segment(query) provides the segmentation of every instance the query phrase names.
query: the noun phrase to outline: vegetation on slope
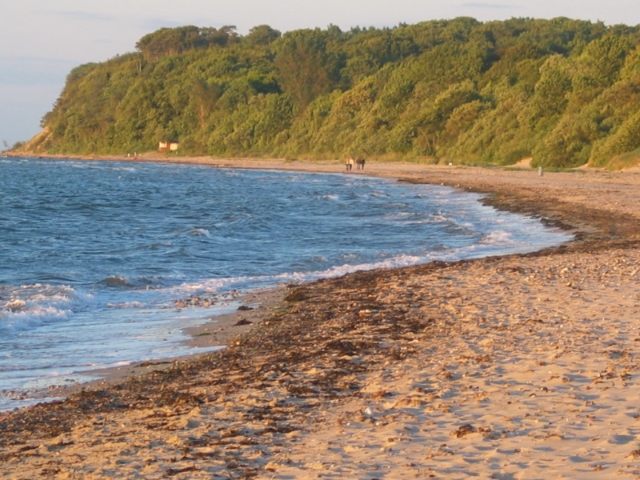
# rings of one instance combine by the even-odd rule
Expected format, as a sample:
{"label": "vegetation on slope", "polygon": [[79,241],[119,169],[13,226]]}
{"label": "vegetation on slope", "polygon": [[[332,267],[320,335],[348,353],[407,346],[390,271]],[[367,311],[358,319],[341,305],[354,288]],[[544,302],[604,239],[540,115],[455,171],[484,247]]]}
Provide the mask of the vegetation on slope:
{"label": "vegetation on slope", "polygon": [[387,29],[355,28],[346,32],[334,26],[281,33],[265,25],[255,27],[245,36],[238,35],[233,27],[213,28],[185,27],[159,30],[140,39],[136,52],[120,56],[103,63],[82,65],[69,74],[65,88],[51,112],[42,119],[46,134],[38,137],[37,148],[53,153],[121,153],[154,150],[161,139],[180,141],[180,153],[323,158],[354,154],[381,158],[428,159],[461,163],[509,164],[530,156],[534,165],[569,167],[585,164],[605,166],[613,159],[635,158],[640,144],[640,29],[559,18],[551,20],[516,19],[483,23],[467,17],[446,21],[432,21]]}

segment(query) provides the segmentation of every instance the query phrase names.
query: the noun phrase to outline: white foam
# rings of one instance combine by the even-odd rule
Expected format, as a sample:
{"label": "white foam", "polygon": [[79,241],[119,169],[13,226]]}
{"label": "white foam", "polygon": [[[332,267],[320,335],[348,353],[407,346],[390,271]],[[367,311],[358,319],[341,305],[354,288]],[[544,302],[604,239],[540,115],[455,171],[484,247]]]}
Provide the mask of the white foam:
{"label": "white foam", "polygon": [[232,288],[248,289],[284,283],[296,283],[326,278],[334,278],[358,271],[371,270],[385,268],[395,268],[414,265],[426,262],[433,258],[429,256],[400,255],[376,262],[359,264],[343,264],[319,271],[312,271],[290,272],[273,275],[257,276],[243,276],[204,280],[199,282],[185,283],[173,289],[178,294],[197,292],[219,293]]}
{"label": "white foam", "polygon": [[4,308],[6,310],[10,312],[16,313],[24,311],[26,308],[26,302],[20,299],[11,299],[5,303]]}
{"label": "white foam", "polygon": [[300,274],[301,280],[325,278],[332,278],[359,271],[365,271],[379,269],[397,268],[415,265],[426,262],[434,258],[430,255],[421,256],[404,254],[388,258],[377,262],[358,264],[346,264],[329,268],[323,271],[298,274],[292,274],[296,277]]}
{"label": "white foam", "polygon": [[143,302],[137,301],[129,301],[131,302],[111,303],[107,303],[107,307],[109,308],[120,309],[136,309],[145,308],[149,305],[144,304]]}
{"label": "white foam", "polygon": [[19,331],[29,330],[41,324],[45,321],[55,319],[62,319],[66,318],[70,315],[71,311],[50,306],[39,306],[27,307],[20,311],[16,311],[4,310],[0,311],[0,330]]}
{"label": "white foam", "polygon": [[505,246],[513,243],[512,233],[502,230],[498,230],[487,233],[481,240],[480,243],[486,245],[501,245]]}
{"label": "white foam", "polygon": [[196,236],[203,236],[209,238],[211,237],[210,232],[208,229],[204,228],[193,228],[190,232],[191,235]]}
{"label": "white foam", "polygon": [[116,361],[118,362],[108,363],[91,363],[87,365],[93,369],[98,369],[115,368],[124,366],[128,366],[135,362],[131,361]]}
{"label": "white foam", "polygon": [[88,301],[92,296],[88,295],[84,296],[79,295],[72,287],[65,285],[53,285],[37,283],[5,288],[3,292],[9,299],[0,304],[0,329],[7,331],[24,331],[35,327],[47,321],[67,318],[71,314],[73,307]]}

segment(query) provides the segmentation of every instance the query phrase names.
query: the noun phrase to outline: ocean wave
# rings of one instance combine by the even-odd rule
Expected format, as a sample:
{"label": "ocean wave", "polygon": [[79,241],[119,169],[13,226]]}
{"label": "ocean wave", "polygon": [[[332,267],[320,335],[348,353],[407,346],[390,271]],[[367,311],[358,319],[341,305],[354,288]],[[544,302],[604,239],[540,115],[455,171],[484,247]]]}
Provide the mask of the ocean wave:
{"label": "ocean wave", "polygon": [[480,241],[481,244],[486,245],[508,245],[513,243],[513,238],[511,233],[506,231],[501,230],[497,230],[488,233],[484,235]]}
{"label": "ocean wave", "polygon": [[107,303],[107,308],[118,309],[140,309],[149,306],[143,302],[139,301],[124,301],[126,302],[114,303]]}
{"label": "ocean wave", "polygon": [[77,292],[73,287],[66,285],[55,285],[38,283],[26,284],[13,287],[9,286],[5,286],[2,290],[2,297],[6,296],[15,299],[23,300],[27,302],[67,303],[71,301],[77,296]]}
{"label": "ocean wave", "polygon": [[122,276],[115,275],[106,277],[99,282],[107,287],[120,288],[124,288],[133,286],[126,277]]}
{"label": "ocean wave", "polygon": [[364,271],[380,269],[397,268],[415,265],[423,262],[428,261],[428,257],[422,256],[404,254],[391,257],[387,259],[375,262],[358,264],[346,264],[329,268],[325,270],[317,272],[310,272],[302,275],[302,280],[308,279],[325,278],[333,278],[360,271]]}
{"label": "ocean wave", "polygon": [[427,225],[448,222],[448,220],[444,217],[439,218],[432,215],[426,215],[421,213],[411,212],[398,212],[386,214],[383,218],[387,221],[390,221],[397,225],[407,226],[408,225]]}
{"label": "ocean wave", "polygon": [[93,300],[93,295],[89,293],[81,293],[69,285],[56,285],[36,283],[17,286],[3,286],[0,304],[0,331],[24,331],[54,320],[67,319],[73,311]]}
{"label": "ocean wave", "polygon": [[189,232],[191,236],[200,237],[205,237],[210,238],[211,236],[210,232],[208,229],[204,228],[194,228]]}
{"label": "ocean wave", "polygon": [[272,275],[244,276],[210,279],[194,282],[185,283],[170,289],[176,294],[188,294],[196,292],[220,293],[234,289],[246,290],[285,283],[297,283],[325,278],[334,278],[358,271],[362,271],[386,268],[395,268],[414,265],[432,260],[430,256],[406,255],[402,254],[378,261],[367,263],[347,263],[322,270],[314,271],[307,271],[289,272]]}
{"label": "ocean wave", "polygon": [[26,308],[26,303],[24,300],[18,299],[11,299],[5,303],[4,308],[5,310],[10,312],[17,313],[24,311]]}
{"label": "ocean wave", "polygon": [[441,223],[450,221],[450,220],[445,214],[441,213],[430,214],[430,219],[435,223]]}
{"label": "ocean wave", "polygon": [[160,288],[164,285],[166,281],[171,281],[171,275],[166,274],[161,276],[143,275],[130,277],[122,275],[109,275],[98,282],[98,285],[107,287],[115,290],[117,289],[126,290],[124,289],[146,290]]}
{"label": "ocean wave", "polygon": [[92,368],[93,369],[99,369],[114,368],[132,365],[133,361],[116,361],[118,362],[106,363],[88,363],[87,366]]}
{"label": "ocean wave", "polygon": [[19,302],[22,304],[20,309],[12,309],[5,304],[4,308],[0,310],[0,331],[11,331],[13,332],[30,330],[48,321],[68,318],[72,311],[52,306],[44,306],[40,305],[32,306],[20,300],[14,300],[8,303],[14,303]]}

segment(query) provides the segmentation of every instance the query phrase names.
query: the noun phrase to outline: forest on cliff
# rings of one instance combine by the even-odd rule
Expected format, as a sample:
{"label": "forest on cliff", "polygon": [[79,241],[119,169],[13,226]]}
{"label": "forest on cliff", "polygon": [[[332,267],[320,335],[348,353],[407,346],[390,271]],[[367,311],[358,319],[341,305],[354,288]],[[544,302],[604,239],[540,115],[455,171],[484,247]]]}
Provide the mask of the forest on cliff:
{"label": "forest on cliff", "polygon": [[352,154],[371,158],[507,165],[532,156],[533,164],[553,167],[612,166],[638,157],[640,150],[640,28],[559,18],[550,20],[516,19],[483,23],[468,17],[387,28],[354,28],[346,32],[337,27],[280,32],[264,24],[241,36],[234,27],[206,28],[191,26],[161,29],[138,40],[136,51],[99,63],[85,64],[72,70],[53,109],[42,120],[43,132],[27,145],[32,150],[52,153],[117,154],[155,150],[161,140],[180,141],[180,154],[206,154],[220,156],[272,156],[290,158],[334,158]]}

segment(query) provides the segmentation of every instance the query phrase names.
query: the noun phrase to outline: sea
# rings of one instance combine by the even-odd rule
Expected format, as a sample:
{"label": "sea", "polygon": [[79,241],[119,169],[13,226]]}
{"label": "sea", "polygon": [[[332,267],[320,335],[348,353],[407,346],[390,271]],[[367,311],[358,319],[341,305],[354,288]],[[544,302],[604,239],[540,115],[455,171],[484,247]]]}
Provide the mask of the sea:
{"label": "sea", "polygon": [[[227,169],[193,165],[0,158],[0,410],[7,410],[43,400],[42,391],[50,387],[95,379],[98,369],[154,359],[165,359],[206,350],[189,347],[184,329],[205,323],[214,315],[236,310],[242,292],[339,276],[359,270],[408,266],[439,260],[454,260],[534,251],[569,241],[572,235],[544,225],[537,219],[497,210],[482,203],[482,196],[442,186],[410,184],[358,174],[319,174],[278,171]],[[192,299],[207,299],[205,307]]]}

